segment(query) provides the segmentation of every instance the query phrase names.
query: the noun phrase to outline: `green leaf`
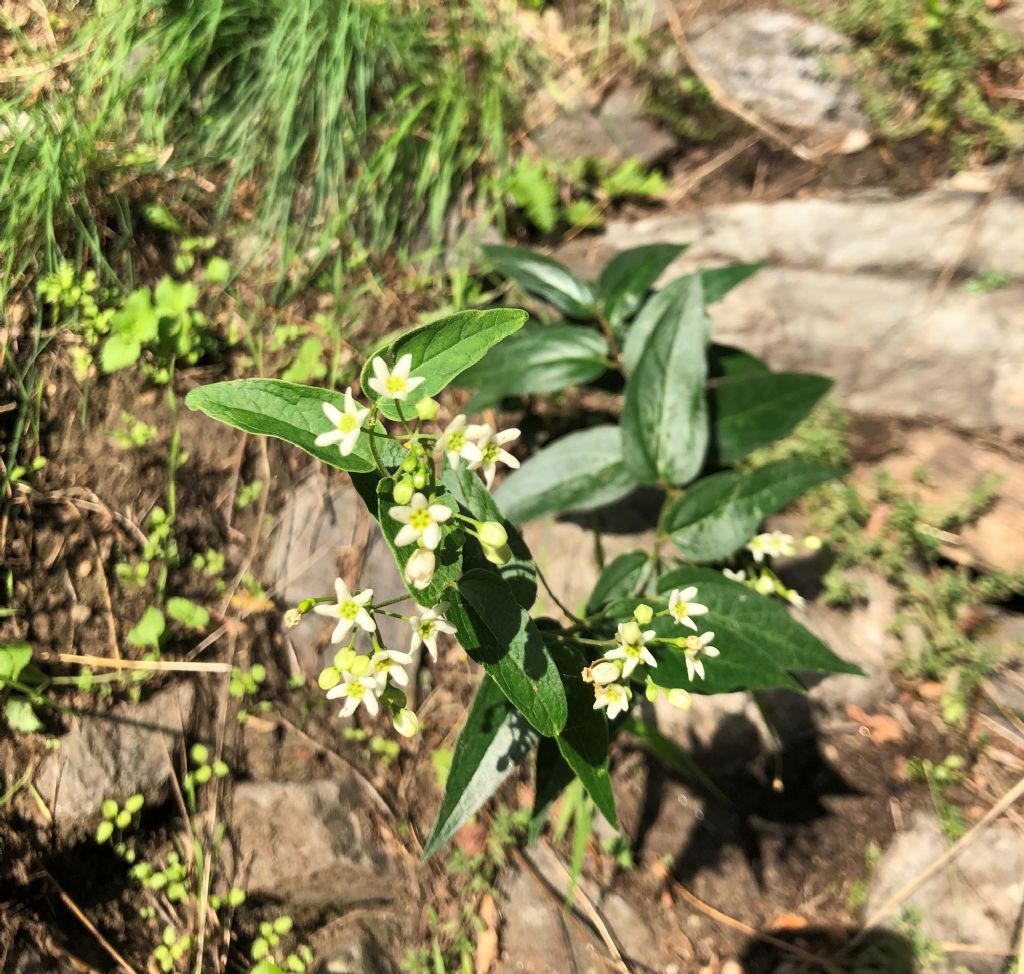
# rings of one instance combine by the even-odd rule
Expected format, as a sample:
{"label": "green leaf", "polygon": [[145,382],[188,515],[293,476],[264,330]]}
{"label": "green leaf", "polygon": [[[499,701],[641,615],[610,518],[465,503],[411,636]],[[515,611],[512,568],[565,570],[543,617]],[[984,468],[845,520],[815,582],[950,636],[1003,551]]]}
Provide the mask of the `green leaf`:
{"label": "green leaf", "polygon": [[651,560],[649,554],[640,550],[621,553],[604,568],[586,604],[585,613],[589,616],[599,611],[613,601],[632,595]]}
{"label": "green leaf", "polygon": [[[698,587],[697,602],[707,605],[709,613],[699,618],[702,628],[715,633],[714,645],[720,650],[720,657],[705,660],[706,680],[691,682],[687,676],[684,653],[675,647],[656,645],[653,651],[658,663],[656,674],[657,683],[667,688],[681,687],[693,692],[708,694],[787,687],[802,690],[795,673],[842,673],[864,675],[858,667],[839,658],[826,645],[792,617],[780,601],[760,595],[747,586],[728,579],[715,570],[686,566],[669,572],[661,578],[657,589],[662,593],[694,585]],[[660,635],[675,636],[688,634],[670,618],[655,617],[651,625]]]}
{"label": "green leaf", "polygon": [[209,624],[210,616],[206,609],[183,597],[172,597],[167,600],[166,606],[167,614],[173,619],[195,630],[202,630]]}
{"label": "green leaf", "polygon": [[506,188],[517,206],[524,211],[531,222],[544,233],[551,232],[557,221],[557,209],[558,197],[556,183],[543,163],[534,162],[524,155],[520,157],[506,181]]}
{"label": "green leaf", "polygon": [[708,350],[708,361],[709,379],[733,378],[743,375],[754,375],[770,373],[770,369],[764,362],[752,355],[734,347],[720,344],[712,343]]}
{"label": "green leaf", "polygon": [[517,602],[528,611],[535,602],[537,589],[536,566],[529,549],[519,532],[504,516],[479,476],[461,464],[454,470],[446,466],[441,481],[468,514],[481,521],[492,520],[502,524],[508,535],[508,544],[512,554],[511,560],[502,566],[496,566],[487,561],[478,543],[474,540],[468,540],[462,550],[464,569],[478,568],[498,574],[509,586]]}
{"label": "green leaf", "polygon": [[443,797],[434,826],[423,851],[423,860],[433,855],[494,793],[534,744],[536,738],[522,715],[515,710],[492,680],[485,676],[478,689],[464,726],[455,747]]}
{"label": "green leaf", "polygon": [[130,366],[137,362],[141,354],[141,346],[138,341],[120,334],[113,334],[106,339],[102,348],[100,362],[102,370],[106,373],[111,373]]}
{"label": "green leaf", "polygon": [[622,419],[622,428],[626,466],[637,478],[653,483],[684,484],[697,475],[703,465],[708,443],[708,421],[704,386],[707,372],[706,352],[708,328],[699,278],[691,276],[670,284],[652,300],[651,304],[661,299],[661,316],[650,332],[647,343],[626,388]]}
{"label": "green leaf", "polygon": [[130,293],[125,299],[121,307],[111,318],[111,328],[114,334],[141,344],[156,340],[159,328],[159,316],[153,307],[149,288],[141,287]]}
{"label": "green leaf", "polygon": [[587,662],[582,653],[572,647],[557,646],[550,649],[561,674],[565,689],[568,712],[564,727],[555,739],[562,757],[580,780],[602,814],[613,827],[618,828],[614,797],[611,786],[608,768],[608,722],[603,711],[594,709],[594,690],[582,680],[581,671]]}
{"label": "green leaf", "polygon": [[[415,544],[399,548],[393,542],[403,525],[388,514],[390,508],[396,504],[393,498],[393,481],[381,479],[377,484],[377,504],[370,509],[377,518],[386,541],[395,558],[407,588],[418,604],[428,607],[435,605],[445,597],[447,588],[461,575],[463,556],[456,539],[456,532],[451,519],[442,526],[442,540],[435,552],[436,566],[433,578],[429,586],[421,590],[415,589],[405,580],[404,573],[408,560],[417,549]],[[455,506],[451,498],[446,497],[443,491],[435,492],[436,503],[445,503],[454,510]]]}
{"label": "green leaf", "polygon": [[539,451],[502,482],[492,495],[509,519],[517,523],[570,510],[586,510],[606,505],[622,498],[636,486],[637,480],[627,469],[624,462],[622,437],[618,426],[602,425],[575,432],[560,438]]}
{"label": "green leaf", "polygon": [[5,682],[18,681],[21,674],[31,661],[33,652],[30,643],[23,641],[10,641],[0,645],[0,689],[4,686]]}
{"label": "green leaf", "polygon": [[632,158],[623,162],[605,177],[601,180],[601,187],[610,199],[617,200],[626,197],[652,198],[663,194],[667,188],[664,178],[658,171],[649,171],[640,159]]}
{"label": "green leaf", "polygon": [[499,402],[506,396],[547,393],[595,379],[606,371],[609,351],[606,340],[599,333],[574,325],[565,324],[544,326],[533,323],[489,351],[479,363],[459,376],[457,385],[479,390],[465,407],[465,411],[471,413]]}
{"label": "green leaf", "polygon": [[327,374],[327,365],[324,359],[323,347],[319,339],[310,337],[304,340],[290,365],[282,374],[282,379],[287,382],[302,383],[323,379]]}
{"label": "green leaf", "polygon": [[536,626],[527,613],[515,600],[508,586],[495,574],[474,568],[462,576],[450,602],[448,618],[457,627],[459,642],[472,659],[482,665],[512,703],[542,736],[553,736],[561,731],[566,721],[567,708],[565,690],[557,669]]}
{"label": "green leaf", "polygon": [[780,510],[811,488],[841,475],[842,471],[816,463],[797,459],[787,459],[767,464],[748,473],[728,471],[703,478],[689,488],[666,508],[662,518],[662,530],[670,535],[684,557],[697,562],[719,561],[731,555],[751,538],[764,518]]}
{"label": "green leaf", "polygon": [[[382,414],[392,419],[398,419],[402,415],[410,417],[414,414],[415,402],[424,397],[432,397],[444,389],[460,374],[481,360],[491,347],[521,329],[529,314],[517,309],[501,308],[484,311],[464,311],[427,324],[401,336],[380,353],[391,367],[406,353],[412,358],[411,375],[426,379],[411,395],[410,400],[400,404],[390,399],[379,400]],[[361,386],[365,395],[376,402],[377,394],[370,388],[369,380],[373,375],[372,364],[377,354],[367,359],[362,371]]]}
{"label": "green leaf", "polygon": [[7,701],[4,706],[4,715],[11,729],[20,733],[36,733],[43,730],[44,726],[37,716],[30,702],[22,698],[14,698]]}
{"label": "green leaf", "polygon": [[709,408],[713,419],[713,446],[715,460],[720,463],[732,463],[758,448],[788,435],[798,423],[808,415],[818,401],[832,386],[832,380],[819,375],[791,373],[767,373],[763,374],[741,374],[713,385],[708,391]]}
{"label": "green leaf", "polygon": [[669,265],[686,249],[686,245],[653,244],[627,250],[619,253],[604,267],[597,284],[598,296],[601,302],[605,316],[613,327],[617,327],[634,314],[656,281]]}
{"label": "green leaf", "polygon": [[[670,286],[681,286],[678,279],[650,298],[630,326],[622,350],[623,365],[628,373],[634,370],[646,345],[650,333],[663,315],[665,306],[671,299],[667,297],[658,300]],[[719,300],[733,288],[761,268],[763,264],[737,264],[722,268],[701,271],[688,277],[700,279],[705,307]]]}
{"label": "green leaf", "polygon": [[[344,395],[331,390],[305,386],[272,379],[243,379],[211,384],[191,390],[186,398],[186,405],[224,423],[253,434],[276,437],[296,446],[325,463],[338,469],[356,472],[368,472],[375,469],[367,433],[364,429],[352,454],[344,458],[336,445],[321,447],[315,445],[316,436],[331,429],[331,425],[322,408],[324,402],[330,403],[340,410],[344,408]],[[396,467],[401,458],[395,453],[399,448],[390,441],[379,439],[380,449],[386,463]],[[378,424],[377,432],[384,432]]]}
{"label": "green leaf", "polygon": [[592,320],[595,296],[591,287],[574,276],[566,267],[551,259],[528,249],[494,245],[483,246],[483,251],[498,273],[517,282],[523,289],[549,303],[571,318],[582,320]]}
{"label": "green leaf", "polygon": [[158,315],[174,318],[181,317],[189,311],[197,304],[199,295],[198,288],[190,282],[179,282],[166,275],[158,283],[153,291]]}
{"label": "green leaf", "polygon": [[132,645],[138,647],[157,647],[166,627],[164,615],[160,609],[154,606],[148,606],[139,622],[126,634],[127,641]]}
{"label": "green leaf", "polygon": [[209,259],[206,265],[205,272],[206,280],[211,283],[221,285],[226,284],[231,275],[231,267],[228,261],[221,257],[214,256]]}
{"label": "green leaf", "polygon": [[534,805],[528,829],[528,841],[531,846],[537,841],[554,803],[575,777],[574,773],[563,757],[556,740],[552,738],[541,738],[538,745],[535,766],[535,792]]}

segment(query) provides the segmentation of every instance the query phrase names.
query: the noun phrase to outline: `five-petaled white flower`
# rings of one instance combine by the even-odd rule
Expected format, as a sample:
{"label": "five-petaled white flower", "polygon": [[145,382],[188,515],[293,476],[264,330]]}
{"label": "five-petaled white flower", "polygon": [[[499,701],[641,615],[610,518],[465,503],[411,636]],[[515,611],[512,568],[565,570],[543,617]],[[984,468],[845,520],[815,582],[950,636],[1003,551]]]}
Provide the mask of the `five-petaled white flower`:
{"label": "five-petaled white flower", "polygon": [[363,423],[370,410],[357,405],[352,395],[351,388],[347,388],[344,397],[344,409],[340,410],[330,402],[322,402],[323,411],[334,428],[317,436],[314,443],[321,447],[338,444],[341,456],[349,456],[355,449]]}
{"label": "five-petaled white flower", "polygon": [[695,675],[701,679],[705,679],[705,672],[701,656],[712,658],[719,656],[719,650],[710,644],[714,637],[714,632],[706,632],[698,636],[689,636],[685,638],[685,645],[684,649],[688,678],[693,682]]}
{"label": "five-petaled white flower", "polygon": [[761,563],[765,556],[775,557],[790,556],[796,554],[793,536],[780,531],[773,531],[769,533],[763,533],[756,536],[748,543],[747,547],[756,562]]}
{"label": "five-petaled white flower", "polygon": [[447,610],[448,606],[447,602],[442,602],[432,608],[425,608],[419,605],[420,614],[409,617],[409,623],[412,629],[412,633],[409,653],[415,652],[421,645],[425,645],[432,659],[436,661],[437,657],[437,638],[439,633],[456,634],[456,628],[444,619],[443,613]]}
{"label": "five-petaled white flower", "polygon": [[482,451],[475,441],[484,431],[485,427],[474,425],[468,427],[465,414],[459,414],[452,419],[436,442],[437,451],[446,455],[451,469],[456,469],[460,458],[466,461],[473,470],[483,462]]}
{"label": "five-petaled white flower", "polygon": [[327,691],[327,699],[345,698],[345,702],[339,713],[340,717],[350,717],[362,703],[370,715],[376,717],[380,710],[378,698],[379,686],[377,679],[370,672],[360,676],[350,672],[345,672],[342,677],[342,682]]}
{"label": "five-petaled white flower", "polygon": [[337,578],[335,584],[337,603],[316,604],[314,611],[318,614],[340,620],[331,635],[331,642],[335,644],[340,643],[352,627],[357,624],[366,631],[373,632],[376,628],[375,622],[365,606],[372,601],[373,589],[365,589],[354,596],[341,578]]}
{"label": "five-petaled white flower", "polygon": [[436,564],[434,552],[426,548],[420,547],[410,556],[405,568],[404,577],[417,590],[425,589],[430,585],[434,575]]}
{"label": "five-petaled white flower", "polygon": [[378,691],[382,692],[387,686],[389,680],[396,685],[407,686],[409,678],[404,666],[412,662],[411,654],[385,649],[375,652],[370,661],[370,674],[376,678]]}
{"label": "five-petaled white flower", "polygon": [[657,662],[645,644],[656,636],[655,630],[641,630],[639,625],[633,620],[618,625],[616,637],[616,646],[605,654],[605,660],[622,660],[622,677],[629,678],[639,663],[643,663],[656,668]]}
{"label": "five-petaled white flower", "polygon": [[421,376],[411,377],[412,355],[407,353],[399,358],[393,369],[389,369],[381,356],[374,358],[372,364],[374,376],[368,380],[368,386],[381,397],[402,401],[407,399],[410,393],[426,380]]}
{"label": "five-petaled white flower", "polygon": [[392,506],[389,511],[390,516],[404,525],[394,539],[394,544],[400,548],[420,540],[423,547],[431,551],[437,549],[441,536],[440,525],[450,519],[453,512],[447,505],[430,503],[424,494],[418,492],[413,495],[410,505]]}
{"label": "five-petaled white flower", "polygon": [[603,686],[597,686],[595,690],[595,701],[593,709],[606,709],[608,718],[613,719],[628,709],[631,693],[629,687],[613,683]]}
{"label": "five-petaled white flower", "polygon": [[672,617],[677,623],[687,626],[697,632],[698,627],[691,617],[708,613],[708,606],[690,601],[698,595],[697,586],[691,586],[681,590],[675,589],[670,593],[668,609]]}
{"label": "five-petaled white flower", "polygon": [[514,469],[520,466],[518,459],[504,449],[504,445],[519,437],[520,431],[514,427],[496,433],[488,424],[467,427],[467,436],[474,438],[481,454],[481,461],[469,464],[471,469],[481,468],[488,488],[492,485],[496,472],[496,466],[499,461]]}

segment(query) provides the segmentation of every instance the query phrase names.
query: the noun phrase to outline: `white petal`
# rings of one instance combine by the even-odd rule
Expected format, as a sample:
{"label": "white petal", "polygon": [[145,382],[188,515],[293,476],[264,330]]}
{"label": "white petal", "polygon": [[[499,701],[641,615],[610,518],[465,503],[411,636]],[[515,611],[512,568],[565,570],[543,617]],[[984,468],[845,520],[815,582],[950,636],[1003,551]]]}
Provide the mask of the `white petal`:
{"label": "white petal", "polygon": [[341,643],[346,635],[352,627],[353,623],[352,620],[345,619],[341,619],[338,623],[333,632],[331,638],[332,644],[336,644]]}
{"label": "white petal", "polygon": [[335,588],[338,604],[343,603],[351,598],[350,590],[344,580],[338,577],[335,582]]}
{"label": "white petal", "polygon": [[692,619],[687,616],[680,620],[676,620],[681,624],[686,626],[690,628],[696,632],[698,628],[696,624]]}
{"label": "white petal", "polygon": [[461,456],[470,464],[479,464],[482,460],[482,453],[478,446],[474,443],[467,441],[464,445],[461,451]]}
{"label": "white petal", "polygon": [[701,634],[699,638],[702,645],[705,646],[713,641],[715,633],[713,632],[706,632]]}
{"label": "white petal", "polygon": [[695,670],[694,661],[688,656],[686,656],[685,660],[688,678],[692,683],[694,680]]}
{"label": "white petal", "polygon": [[648,649],[643,648],[640,655],[640,659],[648,665],[655,668],[657,667],[657,663],[655,659]]}
{"label": "white petal", "polygon": [[359,706],[359,700],[353,697],[349,697],[339,713],[340,717],[346,718],[351,716]]}
{"label": "white petal", "polygon": [[340,618],[340,607],[334,603],[322,603],[314,606],[313,610],[316,614],[336,618]]}
{"label": "white petal", "polygon": [[430,515],[437,523],[444,523],[451,517],[453,512],[448,506],[440,504],[431,504],[428,509]]}
{"label": "white petal", "polygon": [[512,469],[518,469],[520,466],[520,462],[516,457],[504,450],[500,450],[498,456],[499,459]]}
{"label": "white petal", "polygon": [[447,439],[451,433],[460,431],[466,426],[466,416],[463,414],[457,414],[452,420],[445,429],[442,438]]}
{"label": "white petal", "polygon": [[407,380],[407,392],[412,392],[425,381],[425,377],[419,376],[414,377],[409,377]]}
{"label": "white petal", "polygon": [[627,678],[631,676],[636,667],[638,662],[636,658],[626,658],[623,664],[622,675],[623,678]]}
{"label": "white petal", "polygon": [[411,655],[407,653],[403,653],[399,651],[389,651],[388,658],[393,662],[404,665],[409,665],[412,661]]}
{"label": "white petal", "polygon": [[336,426],[341,419],[343,414],[338,408],[331,403],[325,401],[322,405],[324,413],[331,423]]}
{"label": "white petal", "polygon": [[412,508],[408,506],[392,506],[388,512],[390,517],[402,523],[408,523],[411,514]]}
{"label": "white petal", "polygon": [[361,432],[357,429],[346,435],[345,433],[339,444],[339,449],[342,456],[349,456],[355,450]]}
{"label": "white petal", "polygon": [[437,661],[437,656],[436,635],[433,635],[424,641],[426,647],[433,661]]}
{"label": "white petal", "polygon": [[378,356],[373,359],[372,364],[373,371],[377,381],[384,385],[390,375],[389,371],[384,361],[381,357]]}
{"label": "white petal", "polygon": [[485,483],[488,489],[491,487],[496,474],[496,464],[491,463],[483,465],[483,471]]}
{"label": "white petal", "polygon": [[314,441],[315,445],[321,447],[326,447],[343,440],[344,436],[338,429],[333,429],[317,436]]}
{"label": "white petal", "polygon": [[373,588],[367,588],[352,596],[352,599],[357,605],[364,606],[368,604],[372,601],[373,593]]}
{"label": "white petal", "polygon": [[707,614],[709,610],[707,606],[699,603],[689,603],[687,607],[690,615],[700,615]]}
{"label": "white petal", "polygon": [[379,714],[379,703],[374,691],[376,687],[369,689],[364,694],[362,698],[364,705],[369,713],[374,717]]}
{"label": "white petal", "polygon": [[520,436],[520,430],[515,428],[510,428],[495,434],[493,438],[495,443],[502,445],[515,439]]}
{"label": "white petal", "polygon": [[427,499],[423,493],[418,492],[413,495],[411,502],[411,508],[415,510],[421,509],[425,509],[428,507],[428,503]]}
{"label": "white petal", "polygon": [[456,627],[446,621],[438,620],[436,623],[436,630],[447,634],[454,635],[457,631]]}
{"label": "white petal", "polygon": [[[441,533],[439,525],[435,522],[431,522],[424,530],[422,534],[423,544],[427,549],[432,551],[436,549],[440,541]],[[399,544],[397,536],[394,543]],[[407,530],[409,526],[406,527],[403,531]]]}
{"label": "white petal", "polygon": [[411,636],[409,653],[415,653],[419,647],[424,642],[419,632],[414,628]]}
{"label": "white petal", "polygon": [[386,382],[377,378],[371,377],[368,382],[369,387],[381,397],[386,397],[389,395],[387,389]]}
{"label": "white petal", "polygon": [[376,624],[372,617],[365,609],[361,608],[357,614],[355,621],[364,631],[371,632],[376,631]]}
{"label": "white petal", "polygon": [[720,654],[719,650],[715,647],[709,645],[704,647],[702,654],[710,658],[717,658]]}
{"label": "white petal", "polygon": [[326,695],[327,699],[335,699],[348,695],[348,688],[346,683],[339,683],[327,691]]}
{"label": "white petal", "polygon": [[398,532],[393,543],[398,547],[403,547],[413,543],[420,537],[420,531],[411,525],[407,524]]}
{"label": "white petal", "polygon": [[678,592],[678,601],[688,601],[696,596],[698,591],[697,586],[691,586]]}
{"label": "white petal", "polygon": [[406,353],[399,358],[391,373],[392,375],[404,378],[408,378],[412,365],[412,357],[410,353]]}
{"label": "white petal", "polygon": [[344,397],[344,411],[351,414],[351,413],[355,412],[355,404],[352,393],[351,387],[348,387],[345,392]]}

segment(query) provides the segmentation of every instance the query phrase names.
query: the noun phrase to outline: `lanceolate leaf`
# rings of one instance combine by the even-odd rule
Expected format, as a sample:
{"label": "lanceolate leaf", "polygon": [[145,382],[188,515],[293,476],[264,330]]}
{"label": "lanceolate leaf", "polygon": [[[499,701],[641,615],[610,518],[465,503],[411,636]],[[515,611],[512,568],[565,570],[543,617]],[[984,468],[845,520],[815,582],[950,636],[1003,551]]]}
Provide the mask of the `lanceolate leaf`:
{"label": "lanceolate leaf", "polygon": [[681,485],[695,477],[703,465],[708,441],[708,421],[704,386],[707,372],[706,348],[708,327],[699,277],[687,277],[668,285],[656,298],[666,295],[661,316],[653,328],[634,372],[627,384],[622,419],[625,461],[631,473],[649,483],[658,482]]}
{"label": "lanceolate leaf", "polygon": [[608,723],[603,711],[594,709],[594,694],[592,688],[582,681],[581,672],[586,663],[582,653],[567,647],[553,647],[552,654],[563,678],[568,706],[568,714],[564,729],[555,739],[561,755],[579,778],[601,812],[613,827],[618,827],[614,800],[608,769]]}
{"label": "lanceolate leaf", "polygon": [[788,435],[798,423],[808,415],[818,401],[832,386],[832,381],[825,377],[811,374],[779,373],[752,374],[746,373],[722,380],[708,389],[708,397],[713,426],[714,457],[720,463],[732,463],[758,448]]}
{"label": "lanceolate leaf", "polygon": [[423,859],[429,858],[492,796],[504,780],[529,751],[536,739],[525,719],[511,705],[498,687],[486,675],[479,687],[465,724],[455,747],[444,794],[435,824],[423,852]]}
{"label": "lanceolate leaf", "polygon": [[[667,288],[651,297],[629,327],[623,349],[623,361],[627,374],[635,368],[646,345],[650,332],[662,317],[664,305],[670,298],[659,299]],[[719,300],[733,288],[761,268],[762,264],[738,264],[722,268],[701,271],[690,277],[700,277],[705,307]]]}
{"label": "lanceolate leaf", "polygon": [[[411,376],[425,377],[425,381],[416,388],[405,403],[398,404],[393,400],[383,398],[380,402],[381,412],[389,418],[398,420],[400,413],[407,418],[412,417],[416,400],[436,395],[464,371],[481,360],[491,347],[520,329],[528,317],[526,312],[515,309],[493,309],[484,311],[464,311],[423,326],[405,334],[381,352],[389,366],[394,365],[405,353],[412,356]],[[373,376],[372,363],[376,355],[370,357],[364,365],[361,378],[363,393],[372,400],[378,398],[367,382]]]}
{"label": "lanceolate leaf", "polygon": [[[446,590],[462,573],[462,552],[453,536],[453,522],[450,518],[442,527],[442,539],[435,553],[435,573],[429,586],[421,590],[415,589],[406,581],[407,588],[419,604],[430,607],[446,598]],[[404,580],[404,570],[409,559],[418,548],[414,544],[398,548],[393,541],[403,525],[389,515],[389,509],[396,504],[392,496],[394,483],[390,480],[380,480],[377,485],[377,506],[371,510],[378,521],[386,541],[394,555]],[[455,511],[456,506],[452,499],[439,492],[436,497],[437,503],[445,503]]]}
{"label": "lanceolate leaf", "polygon": [[[693,567],[681,567],[661,577],[658,588],[665,596],[672,589],[697,585],[697,601],[708,606],[709,613],[699,618],[702,629],[716,633],[713,644],[720,650],[720,657],[705,660],[706,679],[691,682],[687,675],[683,651],[674,647],[655,646],[654,654],[658,661],[657,683],[668,688],[682,687],[693,692],[709,694],[783,687],[803,689],[793,674],[814,672],[862,674],[858,667],[839,658],[826,645],[792,617],[783,603],[756,593],[745,585],[727,579],[717,571]],[[675,624],[671,617],[656,617],[651,627],[664,636],[687,635],[690,631]],[[631,611],[631,607],[624,603],[621,609]]]}
{"label": "lanceolate leaf", "polygon": [[515,600],[507,584],[497,574],[474,568],[465,573],[451,594],[448,618],[457,628],[459,641],[469,656],[485,668],[490,676],[512,703],[542,736],[555,736],[565,726],[567,711],[565,689],[557,669],[537,628],[526,611]]}
{"label": "lanceolate leaf", "polygon": [[585,510],[611,503],[624,497],[638,483],[624,465],[622,438],[618,426],[603,425],[572,433],[555,441],[539,451],[503,482],[494,492],[494,498],[508,518],[517,523],[570,510]]}
{"label": "lanceolate leaf", "polygon": [[670,535],[684,557],[694,561],[709,562],[727,558],[751,538],[765,517],[780,510],[811,488],[841,475],[841,471],[817,463],[796,459],[787,459],[768,464],[747,473],[728,471],[702,478],[665,509],[661,528]]}
{"label": "lanceolate leaf", "polygon": [[[331,424],[323,412],[322,404],[327,401],[339,409],[344,409],[344,396],[332,390],[317,388],[270,379],[244,379],[211,384],[191,390],[185,400],[190,409],[201,411],[212,418],[253,434],[276,437],[296,446],[325,463],[338,469],[356,472],[369,472],[375,468],[366,431],[359,438],[355,451],[347,457],[341,455],[337,445],[318,447],[314,442],[317,436],[331,429]],[[397,460],[390,451],[386,459],[393,463]],[[389,441],[378,439],[379,444],[387,445]]]}
{"label": "lanceolate leaf", "polygon": [[597,287],[604,314],[613,327],[617,327],[634,314],[658,278],[672,262],[686,249],[685,245],[663,244],[653,244],[624,251],[615,256],[603,269]]}
{"label": "lanceolate leaf", "polygon": [[597,612],[612,601],[629,596],[634,592],[651,560],[647,552],[637,550],[620,554],[604,568],[587,602],[585,611],[588,616]]}
{"label": "lanceolate leaf", "polygon": [[478,390],[466,407],[466,412],[473,412],[498,402],[506,396],[546,393],[593,380],[608,369],[608,346],[602,335],[595,331],[568,324],[545,326],[535,324],[529,326],[492,349],[480,362],[459,377],[457,385]]}
{"label": "lanceolate leaf", "polygon": [[592,318],[595,296],[591,287],[577,278],[564,266],[549,258],[524,248],[491,245],[483,248],[485,254],[499,273],[516,281],[523,289],[549,303],[571,318],[584,320]]}
{"label": "lanceolate leaf", "polygon": [[709,380],[722,379],[729,379],[743,375],[754,375],[770,373],[770,369],[764,362],[752,355],[732,346],[713,343],[708,348],[708,360]]}
{"label": "lanceolate leaf", "polygon": [[508,535],[508,543],[514,557],[503,566],[496,566],[487,561],[476,541],[469,538],[462,550],[464,569],[478,568],[498,574],[509,586],[518,604],[529,611],[536,599],[537,582],[536,575],[537,569],[530,552],[518,531],[503,515],[479,476],[461,464],[454,470],[446,466],[443,473],[442,481],[462,507],[472,516],[480,520],[493,520],[502,524]]}

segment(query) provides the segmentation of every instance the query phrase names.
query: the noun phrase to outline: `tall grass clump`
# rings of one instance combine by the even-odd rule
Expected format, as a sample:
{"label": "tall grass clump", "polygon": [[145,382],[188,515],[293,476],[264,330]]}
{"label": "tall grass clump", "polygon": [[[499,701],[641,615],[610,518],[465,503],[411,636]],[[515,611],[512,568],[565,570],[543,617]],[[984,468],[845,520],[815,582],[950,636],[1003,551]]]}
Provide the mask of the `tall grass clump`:
{"label": "tall grass clump", "polygon": [[[99,4],[72,40],[76,52],[62,100],[75,111],[40,133],[45,164],[33,170],[45,205],[15,213],[1,201],[0,227],[11,234],[20,219],[24,241],[53,237],[49,243],[64,251],[94,227],[87,184],[103,169],[90,164],[100,146],[161,161],[162,176],[197,172],[217,186],[211,217],[244,221],[252,252],[275,258],[279,279],[295,283],[331,253],[360,258],[439,243],[458,188],[467,187],[468,202],[485,205],[495,197],[496,175],[506,166],[508,133],[515,126],[528,56],[513,25],[511,0],[477,0],[462,4],[344,0],[215,0],[208,2],[127,0]],[[55,162],[53,143],[69,126],[84,144],[76,147],[77,164]],[[20,177],[8,159],[0,190]],[[76,209],[71,213],[61,191],[75,191]],[[31,117],[56,114],[36,104]]]}

